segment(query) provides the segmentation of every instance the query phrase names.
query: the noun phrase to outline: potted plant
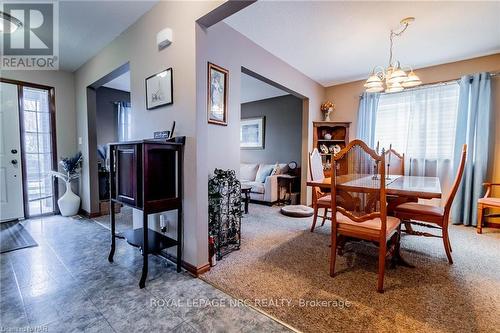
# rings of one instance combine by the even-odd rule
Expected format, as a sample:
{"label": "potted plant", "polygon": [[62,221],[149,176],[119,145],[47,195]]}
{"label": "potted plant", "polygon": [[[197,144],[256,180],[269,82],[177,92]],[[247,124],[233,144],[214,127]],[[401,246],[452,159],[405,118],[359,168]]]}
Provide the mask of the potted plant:
{"label": "potted plant", "polygon": [[77,214],[79,209],[80,203],[80,197],[73,192],[71,186],[71,182],[79,178],[80,174],[79,174],[82,161],[82,156],[81,151],[75,155],[76,156],[63,158],[60,162],[61,165],[66,174],[56,171],[51,171],[51,175],[58,178],[63,180],[66,185],[66,191],[64,195],[58,199],[58,206],[62,216],[72,216]]}

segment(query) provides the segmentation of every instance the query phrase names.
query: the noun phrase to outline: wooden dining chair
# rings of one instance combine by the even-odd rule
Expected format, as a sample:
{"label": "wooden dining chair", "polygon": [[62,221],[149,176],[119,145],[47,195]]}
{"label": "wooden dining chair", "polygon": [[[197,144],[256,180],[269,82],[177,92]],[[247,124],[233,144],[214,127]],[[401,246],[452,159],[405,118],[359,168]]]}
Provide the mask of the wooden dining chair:
{"label": "wooden dining chair", "polygon": [[[400,221],[397,217],[387,216],[385,179],[385,154],[378,155],[361,140],[354,140],[333,158],[333,172],[331,184],[332,197],[335,197],[339,191],[347,193],[354,198],[357,198],[360,204],[354,206],[344,205],[343,201],[333,200],[331,204],[332,214],[332,230],[331,237],[332,241],[330,265],[330,275],[334,278],[335,270],[335,265],[337,253],[341,256],[343,247],[347,239],[364,240],[378,244],[378,275],[377,292],[383,292],[386,258],[391,254],[399,253],[400,227]],[[336,165],[340,163],[347,163],[348,173],[343,175],[337,175]]]}
{"label": "wooden dining chair", "polygon": [[493,217],[500,217],[500,214],[485,214],[485,209],[500,209],[500,198],[491,197],[491,191],[494,186],[500,186],[500,183],[485,183],[482,185],[486,187],[486,192],[483,198],[478,199],[477,214],[477,233],[480,234],[482,233],[483,218],[488,217],[492,218]]}
{"label": "wooden dining chair", "polygon": [[[313,232],[317,222],[318,214],[319,209],[324,209],[324,214],[322,217],[322,222],[321,226],[323,226],[327,218],[328,210],[331,206],[331,195],[328,193],[323,193],[319,187],[312,187],[312,201],[314,212],[313,222],[310,230]],[[323,165],[321,155],[316,147],[309,156],[309,162],[310,176],[312,181],[323,181],[325,178],[323,169]]]}
{"label": "wooden dining chair", "polygon": [[394,150],[394,149],[391,148],[385,152],[385,156],[386,166],[388,162],[389,164],[389,168],[386,168],[386,173],[390,175],[404,175],[405,173],[405,162],[404,164],[405,157],[405,153],[401,154]]}
{"label": "wooden dining chair", "polygon": [[460,162],[458,170],[450,192],[446,200],[444,207],[439,207],[413,202],[404,203],[396,207],[394,211],[395,216],[408,223],[421,226],[440,229],[442,233],[440,235],[424,232],[415,231],[410,228],[409,234],[430,237],[435,237],[442,238],[445,250],[449,263],[453,264],[451,253],[452,251],[448,230],[450,212],[453,201],[460,185],[464,170],[466,161],[467,145],[464,144],[462,150]]}

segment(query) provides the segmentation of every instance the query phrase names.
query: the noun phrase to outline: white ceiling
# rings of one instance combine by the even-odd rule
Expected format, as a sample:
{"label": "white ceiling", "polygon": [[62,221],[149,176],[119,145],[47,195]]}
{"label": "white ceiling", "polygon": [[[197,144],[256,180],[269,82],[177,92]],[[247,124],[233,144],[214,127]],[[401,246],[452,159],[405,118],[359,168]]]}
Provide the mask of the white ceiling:
{"label": "white ceiling", "polygon": [[60,69],[70,71],[74,71],[95,55],[103,48],[130,26],[139,18],[153,7],[158,1],[71,1],[59,1],[59,36],[60,58]]}
{"label": "white ceiling", "polygon": [[258,1],[225,20],[229,25],[261,46],[314,80],[325,86],[365,78],[374,66],[388,64],[389,34],[391,28],[397,28],[401,19],[408,16],[413,16],[417,19],[400,38],[395,40],[395,57],[403,63],[417,68],[460,60],[500,52],[500,1],[486,2],[451,2],[443,1],[419,2],[415,1],[387,2],[350,2],[338,1],[318,2],[296,1],[285,2],[275,1]]}
{"label": "white ceiling", "polygon": [[107,83],[102,86],[106,87],[124,91],[129,92],[131,91],[130,84],[130,71],[126,72]]}
{"label": "white ceiling", "polygon": [[270,85],[260,80],[246,74],[241,73],[241,93],[240,95],[241,103],[245,103],[260,100],[281,96],[288,95],[288,93],[280,89]]}

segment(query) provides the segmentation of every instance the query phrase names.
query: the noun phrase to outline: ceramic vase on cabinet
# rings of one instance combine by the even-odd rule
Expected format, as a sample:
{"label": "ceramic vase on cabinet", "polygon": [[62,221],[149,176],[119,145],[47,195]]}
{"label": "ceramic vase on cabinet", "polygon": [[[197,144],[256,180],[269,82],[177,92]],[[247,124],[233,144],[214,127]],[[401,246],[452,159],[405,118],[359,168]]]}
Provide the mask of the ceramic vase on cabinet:
{"label": "ceramic vase on cabinet", "polygon": [[326,111],[324,113],[324,121],[333,121],[330,118],[330,116],[334,110],[334,109],[335,108],[331,107]]}
{"label": "ceramic vase on cabinet", "polygon": [[81,198],[72,191],[71,184],[69,181],[66,181],[66,191],[64,195],[58,200],[58,206],[62,216],[73,216],[78,214]]}

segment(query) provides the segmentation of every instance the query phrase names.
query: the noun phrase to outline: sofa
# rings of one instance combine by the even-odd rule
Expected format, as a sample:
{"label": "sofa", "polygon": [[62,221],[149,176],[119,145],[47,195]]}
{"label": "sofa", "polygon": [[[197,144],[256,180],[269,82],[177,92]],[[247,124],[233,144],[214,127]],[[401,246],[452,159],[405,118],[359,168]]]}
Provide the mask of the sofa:
{"label": "sofa", "polygon": [[254,202],[258,202],[271,205],[277,201],[279,197],[278,179],[277,175],[286,173],[288,171],[288,167],[286,163],[265,164],[253,163],[241,163],[240,168],[240,181],[242,186],[251,186],[250,195],[250,199]]}

